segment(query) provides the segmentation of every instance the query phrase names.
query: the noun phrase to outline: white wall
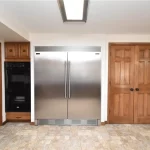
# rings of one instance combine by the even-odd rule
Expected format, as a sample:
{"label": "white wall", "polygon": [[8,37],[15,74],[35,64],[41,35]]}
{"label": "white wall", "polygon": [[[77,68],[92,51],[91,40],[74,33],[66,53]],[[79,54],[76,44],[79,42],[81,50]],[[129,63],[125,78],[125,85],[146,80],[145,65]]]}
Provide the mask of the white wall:
{"label": "white wall", "polygon": [[31,41],[30,47],[31,51],[30,50],[31,62],[31,122],[34,122],[35,118],[35,101],[34,98],[35,100],[34,93],[34,55],[35,49]]}
{"label": "white wall", "polygon": [[148,35],[144,35],[130,34],[125,34],[127,35],[121,34],[122,35],[116,34],[112,34],[114,35],[107,35],[107,39],[106,37],[107,42],[150,42],[150,35],[146,34]]}
{"label": "white wall", "polygon": [[4,41],[0,41],[1,45],[1,51],[2,65],[2,121],[4,122],[6,119],[5,106],[5,84],[4,71]]}
{"label": "white wall", "polygon": [[101,103],[101,120],[102,122],[107,121],[107,105],[108,85],[108,43],[111,42],[150,42],[150,35],[116,35],[88,34],[30,34],[31,48],[31,53],[32,57],[31,62],[32,62],[31,67],[31,77],[32,79],[31,96],[32,105],[31,110],[31,121],[35,122],[34,121],[34,46],[100,46],[102,51],[102,72],[101,76],[102,84],[102,89],[101,94],[102,92]]}
{"label": "white wall", "polygon": [[29,39],[29,34],[28,32],[24,27],[18,20],[13,14],[12,16],[12,13],[8,11],[8,9],[2,5],[0,5],[0,22],[2,23],[15,32],[17,33],[15,34],[18,34],[23,37],[21,40],[24,38],[27,40]]}
{"label": "white wall", "polygon": [[[69,35],[61,34],[30,34],[31,50],[31,83],[31,121],[34,122],[34,114],[35,116],[34,109],[34,103],[35,105],[34,96],[34,46],[100,46],[102,51],[102,76],[101,74],[102,80],[102,97],[101,120],[102,122],[107,121],[107,103],[108,83],[108,43],[111,42],[150,42],[150,35],[111,35],[91,34],[72,34],[74,35],[68,34]],[[4,72],[4,63],[2,63],[2,72],[3,70],[2,77],[2,94],[3,110],[2,108],[3,114],[3,121],[7,120],[6,119],[5,112],[5,101]],[[4,42],[0,41],[2,45],[2,62],[4,62]]]}
{"label": "white wall", "polygon": [[102,92],[101,109],[101,120],[102,122],[106,120],[107,120],[107,112],[105,111],[107,103],[107,66],[104,64],[107,64],[107,58],[106,54],[107,54],[106,44],[104,40],[105,35],[84,35],[80,34],[74,35],[63,35],[55,34],[51,35],[47,34],[41,35],[41,34],[37,36],[37,34],[35,35],[36,34],[32,35],[31,36],[31,57],[32,55],[31,63],[32,61],[31,68],[31,76],[32,80],[31,87],[31,97],[32,101],[31,114],[31,120],[33,123],[34,119],[34,58],[34,46],[74,46],[100,46],[102,51],[102,72],[101,76],[102,86],[101,90],[102,88],[101,94]]}

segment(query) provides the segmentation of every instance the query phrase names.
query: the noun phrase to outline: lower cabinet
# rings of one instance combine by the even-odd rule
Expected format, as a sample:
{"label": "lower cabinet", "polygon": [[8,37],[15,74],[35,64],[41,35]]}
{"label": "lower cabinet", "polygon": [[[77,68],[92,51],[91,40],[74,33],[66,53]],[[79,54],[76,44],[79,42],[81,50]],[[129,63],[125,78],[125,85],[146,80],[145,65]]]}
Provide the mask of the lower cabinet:
{"label": "lower cabinet", "polygon": [[9,121],[30,121],[31,120],[31,116],[30,112],[7,112],[6,115],[6,120]]}

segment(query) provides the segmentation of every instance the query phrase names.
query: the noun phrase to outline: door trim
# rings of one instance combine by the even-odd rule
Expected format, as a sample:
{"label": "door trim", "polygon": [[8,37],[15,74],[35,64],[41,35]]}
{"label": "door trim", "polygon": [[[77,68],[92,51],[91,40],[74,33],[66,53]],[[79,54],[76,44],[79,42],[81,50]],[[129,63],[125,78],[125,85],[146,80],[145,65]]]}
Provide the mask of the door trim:
{"label": "door trim", "polygon": [[132,46],[141,45],[145,46],[150,44],[150,43],[146,42],[110,42],[109,45],[109,49],[110,51],[110,46]]}
{"label": "door trim", "polygon": [[110,72],[111,74],[110,70],[110,66],[111,62],[110,64],[111,56],[111,45],[113,44],[109,43],[108,48],[109,48],[108,51],[108,98],[107,111],[107,122],[109,125],[109,119],[110,105],[110,79],[111,75]]}

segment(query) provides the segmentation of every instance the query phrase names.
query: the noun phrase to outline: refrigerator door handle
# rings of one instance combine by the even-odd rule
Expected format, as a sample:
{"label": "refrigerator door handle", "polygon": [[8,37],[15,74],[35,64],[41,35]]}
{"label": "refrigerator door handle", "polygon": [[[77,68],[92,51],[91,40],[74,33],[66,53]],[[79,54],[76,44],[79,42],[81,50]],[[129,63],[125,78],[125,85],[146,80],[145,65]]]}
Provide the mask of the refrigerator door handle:
{"label": "refrigerator door handle", "polygon": [[68,70],[69,82],[69,97],[70,99],[70,94],[71,96],[70,91],[70,62],[69,60],[68,65],[69,65]]}
{"label": "refrigerator door handle", "polygon": [[67,72],[68,68],[67,63],[65,60],[65,98],[67,98]]}

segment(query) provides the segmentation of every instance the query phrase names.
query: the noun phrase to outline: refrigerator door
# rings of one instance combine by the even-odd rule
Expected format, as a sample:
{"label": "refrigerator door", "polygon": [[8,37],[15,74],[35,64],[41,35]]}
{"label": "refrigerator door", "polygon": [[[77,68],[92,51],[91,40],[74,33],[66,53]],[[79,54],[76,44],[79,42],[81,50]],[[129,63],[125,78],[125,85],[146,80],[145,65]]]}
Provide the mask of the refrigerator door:
{"label": "refrigerator door", "polygon": [[35,119],[66,119],[67,117],[67,67],[67,52],[36,52],[35,55]]}
{"label": "refrigerator door", "polygon": [[100,87],[100,83],[101,53],[99,52],[69,52],[68,55],[68,85],[69,89],[68,96],[68,119],[82,119],[86,120],[91,119],[100,119],[100,91],[101,91]]}

